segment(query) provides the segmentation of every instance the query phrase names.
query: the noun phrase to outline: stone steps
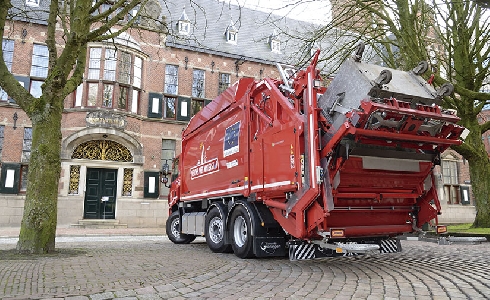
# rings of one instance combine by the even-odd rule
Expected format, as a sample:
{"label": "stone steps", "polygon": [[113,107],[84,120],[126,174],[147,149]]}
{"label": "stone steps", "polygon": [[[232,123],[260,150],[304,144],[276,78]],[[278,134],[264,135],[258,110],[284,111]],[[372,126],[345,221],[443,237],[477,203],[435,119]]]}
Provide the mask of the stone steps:
{"label": "stone steps", "polygon": [[78,221],[78,223],[69,225],[72,228],[81,228],[102,229],[108,229],[127,228],[127,224],[120,224],[119,220],[113,219],[83,219]]}

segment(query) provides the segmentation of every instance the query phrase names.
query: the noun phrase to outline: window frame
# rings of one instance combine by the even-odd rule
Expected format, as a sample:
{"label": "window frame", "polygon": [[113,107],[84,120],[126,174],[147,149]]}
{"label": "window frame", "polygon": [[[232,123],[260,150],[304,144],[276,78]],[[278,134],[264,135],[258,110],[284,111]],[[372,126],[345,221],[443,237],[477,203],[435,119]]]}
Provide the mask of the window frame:
{"label": "window frame", "polygon": [[[227,73],[221,73],[220,71],[219,75],[218,86],[218,95],[219,95],[231,86],[231,74]],[[226,76],[227,78],[227,82],[223,81],[223,76]]]}
{"label": "window frame", "polygon": [[118,60],[117,72],[118,72],[117,82],[121,84],[129,85],[131,84],[133,65],[133,61],[131,53],[122,50],[118,56]]}
{"label": "window frame", "polygon": [[[102,107],[107,108],[113,108],[114,104],[114,99],[115,85],[110,83],[104,83],[103,86]],[[110,88],[110,90],[107,89]]]}
{"label": "window frame", "polygon": [[30,159],[32,148],[32,127],[24,127],[23,144],[22,148],[21,161],[23,163],[27,163],[31,160]]}
{"label": "window frame", "polygon": [[2,42],[2,48],[3,58],[9,72],[11,72],[13,61],[14,53],[15,41],[11,39],[3,39]]}
{"label": "window frame", "polygon": [[[89,50],[89,61],[87,73],[87,79],[90,80],[100,80],[101,78],[100,72],[101,68],[102,60],[102,47],[90,47]],[[99,53],[95,52],[98,50]],[[94,75],[97,73],[97,76]]]}
{"label": "window frame", "polygon": [[[169,96],[165,96],[164,94],[162,102],[162,118],[165,119],[171,119],[175,120],[177,117],[177,111],[178,99],[177,97]],[[173,101],[173,115],[172,117],[168,117],[168,109],[172,110],[172,108],[167,105],[168,101],[168,100],[172,99]]]}
{"label": "window frame", "polygon": [[[165,67],[164,92],[165,94],[178,95],[178,84],[179,86],[178,77],[179,74],[178,69],[178,65],[168,64]],[[169,72],[171,71],[176,71],[174,72]]]}
{"label": "window frame", "polygon": [[[194,69],[193,72],[192,91],[191,93],[193,98],[205,98],[205,70],[199,69]],[[200,90],[198,89],[200,86]]]}
{"label": "window frame", "polygon": [[[80,100],[80,89],[77,89],[74,93],[74,107],[102,107],[112,109],[116,108],[125,111],[136,114],[140,113],[139,108],[142,86],[144,58],[139,55],[130,49],[126,50],[121,50],[109,47],[101,46],[89,47],[89,63],[87,69],[87,79],[84,83]],[[112,97],[107,99],[106,94],[108,85],[112,85]],[[111,98],[113,101],[106,101]]]}
{"label": "window frame", "polygon": [[47,45],[41,44],[33,44],[32,50],[30,74],[31,77],[40,78],[47,78],[49,66],[49,51]]}
{"label": "window frame", "polygon": [[[193,116],[203,109],[206,104],[205,101],[205,99],[196,98],[192,98],[191,101],[191,116]],[[197,104],[199,104],[200,109],[198,110],[196,110]]]}

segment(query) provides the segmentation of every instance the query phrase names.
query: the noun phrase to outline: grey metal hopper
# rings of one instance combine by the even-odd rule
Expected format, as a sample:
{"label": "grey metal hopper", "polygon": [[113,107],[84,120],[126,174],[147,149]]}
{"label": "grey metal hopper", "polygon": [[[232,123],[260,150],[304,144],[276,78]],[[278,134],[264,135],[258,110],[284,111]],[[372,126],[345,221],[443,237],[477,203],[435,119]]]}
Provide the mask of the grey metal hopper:
{"label": "grey metal hopper", "polygon": [[408,72],[356,61],[351,58],[345,61],[341,66],[338,73],[328,87],[326,92],[318,101],[318,106],[323,109],[324,115],[328,117],[334,124],[343,122],[345,113],[359,107],[362,100],[373,100],[387,98],[395,98],[398,100],[408,102],[413,106],[419,103],[429,105],[435,104],[439,105],[442,100],[442,95],[437,91],[421,77],[415,73],[417,69]]}

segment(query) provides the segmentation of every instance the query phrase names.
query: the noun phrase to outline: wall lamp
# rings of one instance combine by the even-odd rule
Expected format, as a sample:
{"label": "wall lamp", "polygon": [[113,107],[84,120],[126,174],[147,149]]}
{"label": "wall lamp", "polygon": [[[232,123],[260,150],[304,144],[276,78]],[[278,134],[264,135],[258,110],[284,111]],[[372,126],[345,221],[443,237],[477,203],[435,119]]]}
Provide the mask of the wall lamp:
{"label": "wall lamp", "polygon": [[27,35],[27,30],[28,29],[24,28],[23,27],[21,35],[22,37],[21,42],[24,43],[25,43],[25,39]]}
{"label": "wall lamp", "polygon": [[13,117],[14,124],[13,125],[13,129],[15,130],[17,128],[16,123],[18,119],[18,117],[17,112],[14,112]]}

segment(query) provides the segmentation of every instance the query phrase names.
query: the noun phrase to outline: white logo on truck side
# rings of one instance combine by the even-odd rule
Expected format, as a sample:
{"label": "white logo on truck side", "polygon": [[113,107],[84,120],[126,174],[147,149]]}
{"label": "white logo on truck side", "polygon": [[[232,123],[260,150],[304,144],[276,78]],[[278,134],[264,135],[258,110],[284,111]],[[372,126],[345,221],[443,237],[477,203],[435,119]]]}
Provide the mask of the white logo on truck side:
{"label": "white logo on truck side", "polygon": [[218,160],[219,159],[215,158],[211,160],[201,164],[199,164],[195,166],[190,169],[191,180],[211,174],[215,172],[219,171],[219,165]]}

